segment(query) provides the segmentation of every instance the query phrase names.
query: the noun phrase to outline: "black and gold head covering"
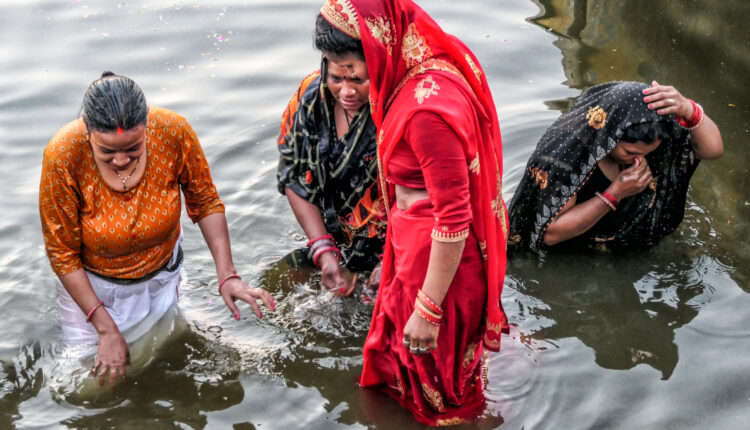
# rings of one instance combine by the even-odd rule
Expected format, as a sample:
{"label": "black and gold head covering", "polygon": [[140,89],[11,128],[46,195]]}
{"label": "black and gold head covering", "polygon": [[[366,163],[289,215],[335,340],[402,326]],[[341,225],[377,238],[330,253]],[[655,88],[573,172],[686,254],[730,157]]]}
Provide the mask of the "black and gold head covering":
{"label": "black and gold head covering", "polygon": [[648,85],[637,82],[609,82],[589,88],[577,100],[572,107],[549,127],[539,142],[529,161],[509,208],[510,222],[509,249],[529,249],[538,253],[545,249],[543,238],[549,223],[554,220],[565,203],[579,191],[589,178],[597,163],[614,149],[628,128],[637,124],[665,122],[672,123],[665,129],[673,130],[669,139],[662,139],[660,147],[645,157],[655,179],[650,187],[619,205],[618,214],[628,213],[626,220],[617,229],[617,233],[606,240],[608,249],[633,249],[652,245],[676,229],[683,217],[688,183],[698,163],[692,151],[687,130],[676,125],[674,115],[663,116],[648,108],[642,92]]}

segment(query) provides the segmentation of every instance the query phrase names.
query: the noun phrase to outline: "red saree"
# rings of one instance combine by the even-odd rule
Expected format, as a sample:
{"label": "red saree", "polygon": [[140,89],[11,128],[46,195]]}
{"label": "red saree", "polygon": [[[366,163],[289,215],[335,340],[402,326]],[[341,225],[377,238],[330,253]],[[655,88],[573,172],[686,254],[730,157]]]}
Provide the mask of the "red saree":
{"label": "red saree", "polygon": [[[499,350],[501,331],[507,330],[507,321],[500,302],[505,270],[505,244],[507,236],[507,213],[502,199],[501,140],[495,107],[484,75],[475,57],[459,40],[443,32],[429,16],[410,0],[329,0],[320,11],[332,25],[351,36],[362,40],[370,79],[370,100],[372,117],[378,129],[378,147],[380,166],[380,182],[389,216],[380,287],[370,330],[364,346],[363,372],[360,382],[363,386],[381,385],[422,423],[430,425],[456,424],[477,418],[484,408],[481,374],[482,349]],[[394,187],[386,183],[389,163],[396,145],[402,142],[409,121],[419,110],[435,113],[449,125],[457,137],[466,160],[472,220],[470,227],[455,232],[434,216],[434,195],[426,181],[430,200],[419,201],[406,211],[396,209]],[[425,278],[432,241],[457,241],[466,238],[466,243],[459,267],[441,307],[444,313],[438,339],[438,349],[427,355],[413,356],[402,344],[403,328],[414,310],[415,297]],[[436,137],[434,145],[451,144]]]}

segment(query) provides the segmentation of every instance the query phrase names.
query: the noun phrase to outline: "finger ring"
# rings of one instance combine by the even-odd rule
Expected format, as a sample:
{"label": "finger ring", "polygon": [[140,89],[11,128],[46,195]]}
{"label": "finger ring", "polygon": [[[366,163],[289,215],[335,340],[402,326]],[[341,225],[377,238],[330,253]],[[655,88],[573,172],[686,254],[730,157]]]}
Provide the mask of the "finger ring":
{"label": "finger ring", "polygon": [[675,103],[675,99],[671,98],[667,98],[666,100],[670,105],[674,105]]}
{"label": "finger ring", "polygon": [[411,347],[410,345],[409,350],[413,353],[418,353],[420,349],[421,348],[415,347]]}
{"label": "finger ring", "polygon": [[430,348],[428,347],[419,347],[417,348],[421,354],[424,354],[430,351]]}
{"label": "finger ring", "polygon": [[405,337],[404,336],[402,343],[403,341],[404,346],[408,346],[407,347],[410,345],[410,341]]}

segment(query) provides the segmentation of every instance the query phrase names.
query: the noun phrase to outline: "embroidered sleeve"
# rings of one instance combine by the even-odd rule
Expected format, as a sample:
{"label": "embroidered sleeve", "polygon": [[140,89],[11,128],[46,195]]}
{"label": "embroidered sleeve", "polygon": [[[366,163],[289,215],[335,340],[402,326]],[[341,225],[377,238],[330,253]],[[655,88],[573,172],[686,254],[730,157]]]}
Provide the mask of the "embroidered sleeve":
{"label": "embroidered sleeve", "polygon": [[213,213],[223,213],[225,209],[211,177],[209,166],[194,130],[187,122],[182,119],[183,142],[181,146],[182,152],[183,168],[179,178],[182,191],[185,197],[187,213],[194,223]]}
{"label": "embroidered sleeve", "polygon": [[80,256],[81,246],[81,228],[79,224],[79,203],[75,180],[72,175],[69,167],[73,165],[70,152],[66,150],[65,144],[55,138],[50,143],[45,150],[44,154],[39,193],[39,209],[46,251],[53,270],[58,275],[62,276],[73,272],[83,267]]}
{"label": "embroidered sleeve", "polygon": [[431,237],[437,241],[449,242],[462,241],[468,237],[472,216],[469,195],[469,165],[458,136],[448,124],[436,113],[422,111],[415,114],[408,123],[404,137],[416,156],[424,176],[425,185],[433,205],[435,221]]}

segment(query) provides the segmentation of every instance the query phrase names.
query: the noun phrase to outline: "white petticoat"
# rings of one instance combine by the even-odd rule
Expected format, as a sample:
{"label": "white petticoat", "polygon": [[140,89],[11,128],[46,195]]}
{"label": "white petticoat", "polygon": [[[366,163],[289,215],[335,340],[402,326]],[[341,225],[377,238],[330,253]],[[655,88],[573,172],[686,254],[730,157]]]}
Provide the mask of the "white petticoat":
{"label": "white petticoat", "polygon": [[[112,283],[90,272],[85,272],[97,296],[114,321],[127,342],[131,343],[148,332],[177,301],[182,264],[173,271],[163,270],[147,281],[129,285],[123,285]],[[79,357],[95,354],[98,336],[93,324],[86,322],[86,316],[58,280],[58,300],[63,342],[66,347],[74,347]],[[175,264],[182,240],[181,233],[167,267]]]}

